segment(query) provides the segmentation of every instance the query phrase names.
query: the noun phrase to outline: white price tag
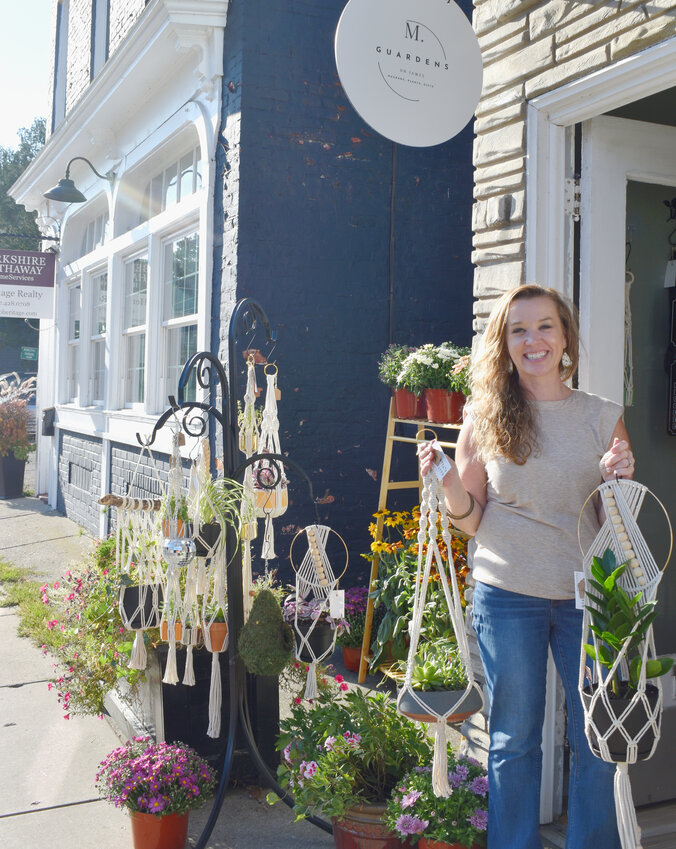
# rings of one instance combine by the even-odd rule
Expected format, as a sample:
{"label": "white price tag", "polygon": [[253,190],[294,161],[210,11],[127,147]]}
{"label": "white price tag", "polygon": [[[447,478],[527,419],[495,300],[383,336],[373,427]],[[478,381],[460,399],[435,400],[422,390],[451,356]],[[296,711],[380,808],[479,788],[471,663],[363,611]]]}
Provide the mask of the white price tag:
{"label": "white price tag", "polygon": [[444,477],[451,469],[451,463],[448,457],[442,450],[438,443],[434,440],[433,444],[435,457],[435,462],[434,469],[439,481],[442,481]]}
{"label": "white price tag", "polygon": [[574,571],[575,603],[576,609],[584,610],[585,598],[585,581],[584,572],[578,571]]}
{"label": "white price tag", "polygon": [[331,590],[329,597],[329,614],[332,619],[340,619],[344,618],[345,607],[344,600],[345,595],[344,590]]}

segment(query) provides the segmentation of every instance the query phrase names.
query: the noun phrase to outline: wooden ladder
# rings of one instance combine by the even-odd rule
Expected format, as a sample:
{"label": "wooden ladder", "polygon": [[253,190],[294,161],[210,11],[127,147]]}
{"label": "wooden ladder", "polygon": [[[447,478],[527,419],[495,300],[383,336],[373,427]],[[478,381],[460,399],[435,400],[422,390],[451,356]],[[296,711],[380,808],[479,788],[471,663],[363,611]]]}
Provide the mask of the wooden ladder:
{"label": "wooden ladder", "polygon": [[[390,401],[378,505],[378,513],[387,507],[388,494],[393,490],[414,489],[422,490],[422,481],[418,478],[412,481],[392,481],[390,477],[393,447],[395,443],[408,443],[416,445],[424,438],[425,431],[432,431],[435,436],[438,429],[459,431],[461,424],[433,423],[417,419],[401,419],[394,416],[394,398]],[[370,648],[374,606],[373,599],[369,597],[366,610],[358,682],[363,683],[366,677],[370,656]],[[369,582],[369,594],[374,587],[378,577],[380,555],[376,551],[372,561]],[[396,431],[399,426],[413,426],[417,427],[415,437],[402,435]],[[377,517],[375,541],[382,540],[384,518],[381,514]],[[439,440],[439,444],[444,448],[455,449],[457,443]]]}

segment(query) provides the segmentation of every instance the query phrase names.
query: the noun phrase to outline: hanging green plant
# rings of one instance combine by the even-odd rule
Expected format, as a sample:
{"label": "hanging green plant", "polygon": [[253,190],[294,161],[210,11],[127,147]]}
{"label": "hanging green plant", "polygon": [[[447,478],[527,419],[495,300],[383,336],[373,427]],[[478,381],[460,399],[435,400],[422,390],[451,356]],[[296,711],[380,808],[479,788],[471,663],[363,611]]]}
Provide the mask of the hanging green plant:
{"label": "hanging green plant", "polygon": [[261,590],[254,599],[249,617],[240,634],[238,650],[248,670],[253,674],[267,676],[278,676],[292,657],[295,647],[294,631],[284,620],[278,600],[270,590]]}

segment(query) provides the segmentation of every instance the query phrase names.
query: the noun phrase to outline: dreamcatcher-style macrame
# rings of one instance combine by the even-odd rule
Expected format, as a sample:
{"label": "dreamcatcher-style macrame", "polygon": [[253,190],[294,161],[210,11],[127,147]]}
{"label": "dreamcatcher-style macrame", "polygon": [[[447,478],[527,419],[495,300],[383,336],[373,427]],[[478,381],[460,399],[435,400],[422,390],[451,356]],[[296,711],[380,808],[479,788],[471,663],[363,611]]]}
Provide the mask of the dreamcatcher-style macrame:
{"label": "dreamcatcher-style macrame", "polygon": [[[606,670],[600,660],[605,656],[610,643],[591,630],[595,623],[595,613],[603,608],[591,598],[585,606],[579,681],[579,690],[585,714],[585,730],[592,752],[605,761],[616,763],[614,788],[618,828],[623,849],[640,849],[640,832],[635,816],[627,765],[652,757],[660,736],[662,705],[662,693],[660,677],[653,678],[651,692],[646,691],[646,673],[650,664],[657,662],[652,625],[652,621],[636,646],[630,637],[640,628],[640,620],[627,635],[610,668]],[[594,558],[601,558],[608,548],[613,552],[617,567],[626,562],[628,566],[618,578],[618,584],[625,590],[631,610],[655,600],[662,574],[636,522],[646,494],[654,495],[643,485],[634,481],[619,479],[602,484],[597,490],[607,517],[583,560],[586,592],[600,596],[593,582],[600,583],[591,571]],[[633,666],[640,664],[635,690],[624,703],[612,697],[609,691],[617,675],[626,681],[629,671],[627,653],[631,649],[638,654]],[[590,638],[594,657],[583,646]],[[656,499],[664,511],[673,543],[671,524],[662,504]],[[592,497],[593,492],[586,501],[580,516]]]}
{"label": "dreamcatcher-style macrame", "polygon": [[[272,520],[284,514],[288,507],[288,498],[287,481],[281,461],[267,461],[263,458],[256,463],[253,476],[258,517],[265,519],[265,528],[261,556],[266,562],[276,557],[274,545],[274,533]],[[266,394],[260,433],[260,453],[280,454],[279,425],[277,402],[277,367],[272,365],[273,371],[269,372],[267,364],[265,368],[266,380]]]}
{"label": "dreamcatcher-style macrame", "polygon": [[[331,614],[331,596],[337,592],[338,582],[345,572],[348,564],[348,550],[343,538],[329,527],[321,525],[311,525],[297,533],[291,543],[289,555],[295,574],[295,596],[294,629],[296,633],[296,659],[304,663],[309,663],[304,698],[313,700],[318,694],[316,664],[332,654],[335,648],[337,629],[333,623],[326,623],[325,618]],[[345,566],[337,578],[325,550],[330,533],[334,533],[345,547]],[[327,625],[332,627],[332,640],[316,655],[312,636]],[[296,541],[304,534],[308,547],[300,564],[296,566],[293,559],[293,552]],[[339,609],[334,618],[342,618],[344,603],[342,593],[335,597]],[[308,623],[298,615],[304,610],[312,610],[312,618]]]}
{"label": "dreamcatcher-style macrame", "polygon": [[[446,729],[448,721],[459,721],[481,710],[483,706],[482,691],[474,677],[459,588],[453,561],[451,536],[442,485],[433,468],[423,479],[418,536],[418,557],[412,619],[410,627],[410,643],[404,683],[397,696],[397,708],[408,716],[429,716],[431,721],[435,721],[435,739],[432,772],[433,789],[436,796],[449,797],[452,792],[448,782],[448,766]],[[448,700],[442,703],[438,700],[439,694],[413,690],[412,683],[430,577],[433,567],[438,573],[457,643],[458,654],[464,666],[467,682],[466,689],[443,694]],[[438,541],[438,521],[441,526],[441,536],[446,546],[448,559],[446,564],[442,558]]]}

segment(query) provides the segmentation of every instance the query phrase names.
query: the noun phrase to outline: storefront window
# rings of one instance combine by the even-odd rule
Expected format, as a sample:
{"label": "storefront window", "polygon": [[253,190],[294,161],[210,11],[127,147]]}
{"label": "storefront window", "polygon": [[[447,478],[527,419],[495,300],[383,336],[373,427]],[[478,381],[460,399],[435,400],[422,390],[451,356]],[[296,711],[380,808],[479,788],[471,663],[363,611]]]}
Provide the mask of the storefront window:
{"label": "storefront window", "polygon": [[80,315],[81,287],[79,283],[70,287],[68,291],[68,316],[67,371],[67,395],[69,401],[75,401],[78,396],[79,366]]}
{"label": "storefront window", "polygon": [[[178,378],[185,361],[196,351],[197,341],[198,280],[199,258],[199,239],[196,233],[170,241],[164,245],[164,299],[163,314],[165,331],[167,366],[167,394],[174,394],[177,388]],[[186,397],[191,399],[195,397],[194,379],[191,386],[186,387]]]}
{"label": "storefront window", "polygon": [[107,304],[107,273],[103,273],[92,278],[91,324],[90,357],[90,400],[95,403],[102,403],[104,399],[105,377],[106,318]]}
{"label": "storefront window", "polygon": [[130,260],[125,266],[125,299],[123,341],[125,382],[124,387],[124,404],[129,405],[143,403],[145,395],[145,359],[147,284],[148,263],[146,257]]}

